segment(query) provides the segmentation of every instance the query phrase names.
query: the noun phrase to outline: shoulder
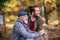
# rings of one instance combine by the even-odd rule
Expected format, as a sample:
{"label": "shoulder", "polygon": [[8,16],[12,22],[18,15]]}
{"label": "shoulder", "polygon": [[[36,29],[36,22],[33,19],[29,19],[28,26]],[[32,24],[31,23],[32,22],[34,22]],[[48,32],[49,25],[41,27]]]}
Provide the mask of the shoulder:
{"label": "shoulder", "polygon": [[43,18],[41,17],[39,17],[38,20],[39,22],[43,22]]}
{"label": "shoulder", "polygon": [[37,21],[38,24],[41,25],[42,25],[44,21],[43,20],[40,16]]}
{"label": "shoulder", "polygon": [[18,28],[23,26],[22,23],[18,22],[15,23],[13,28]]}
{"label": "shoulder", "polygon": [[15,25],[22,25],[22,23],[20,22],[16,22]]}
{"label": "shoulder", "polygon": [[15,31],[21,28],[23,28],[23,27],[22,23],[18,22],[16,22],[13,27],[13,31],[14,29]]}

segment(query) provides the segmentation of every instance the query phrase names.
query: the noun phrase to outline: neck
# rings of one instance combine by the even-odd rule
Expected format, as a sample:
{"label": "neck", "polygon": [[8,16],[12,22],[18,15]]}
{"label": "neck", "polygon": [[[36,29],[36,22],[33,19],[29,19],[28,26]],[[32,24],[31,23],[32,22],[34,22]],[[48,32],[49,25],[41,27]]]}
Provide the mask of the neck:
{"label": "neck", "polygon": [[31,15],[32,18],[37,18],[33,15]]}
{"label": "neck", "polygon": [[28,24],[28,22],[23,20],[20,18],[18,18],[19,21],[25,24]]}
{"label": "neck", "polygon": [[31,15],[31,20],[34,21],[36,20],[36,16],[35,18],[34,15]]}
{"label": "neck", "polygon": [[23,23],[24,23],[22,19],[20,18],[18,18],[18,21],[22,22]]}

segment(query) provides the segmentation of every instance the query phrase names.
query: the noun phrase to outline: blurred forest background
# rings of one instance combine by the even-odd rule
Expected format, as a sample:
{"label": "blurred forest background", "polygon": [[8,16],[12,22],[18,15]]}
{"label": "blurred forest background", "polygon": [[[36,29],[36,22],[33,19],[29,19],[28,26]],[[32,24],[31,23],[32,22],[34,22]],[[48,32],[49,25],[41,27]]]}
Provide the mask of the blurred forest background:
{"label": "blurred forest background", "polygon": [[[11,33],[11,30],[15,22],[16,22],[17,18],[18,11],[22,11],[22,10],[25,10],[28,6],[37,6],[40,7],[41,10],[43,10],[41,11],[41,15],[43,20],[45,21],[44,24],[47,24],[47,28],[49,29],[50,27],[51,29],[57,29],[57,28],[60,28],[60,0],[0,0],[0,15],[2,15],[3,16],[3,24],[0,24],[0,31],[1,31],[1,33],[7,32],[8,34],[7,36],[5,35],[5,37],[7,37],[10,36]],[[6,39],[7,40],[10,38]],[[43,26],[46,27],[46,26]],[[8,29],[10,29],[8,30]],[[2,39],[2,40],[4,40]],[[1,19],[0,19],[1,20]],[[0,22],[1,22],[1,21]],[[10,30],[10,31],[9,30]],[[8,32],[9,31],[9,32]],[[10,34],[9,34],[10,33]],[[3,36],[4,36],[4,35]],[[11,40],[11,39],[10,39]]]}

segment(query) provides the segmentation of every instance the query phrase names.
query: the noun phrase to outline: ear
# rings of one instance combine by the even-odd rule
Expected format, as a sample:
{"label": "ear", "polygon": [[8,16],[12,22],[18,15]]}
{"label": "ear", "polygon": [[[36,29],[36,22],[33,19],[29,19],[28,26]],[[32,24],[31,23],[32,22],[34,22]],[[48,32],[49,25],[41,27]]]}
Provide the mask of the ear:
{"label": "ear", "polygon": [[34,12],[32,12],[32,15],[34,15]]}

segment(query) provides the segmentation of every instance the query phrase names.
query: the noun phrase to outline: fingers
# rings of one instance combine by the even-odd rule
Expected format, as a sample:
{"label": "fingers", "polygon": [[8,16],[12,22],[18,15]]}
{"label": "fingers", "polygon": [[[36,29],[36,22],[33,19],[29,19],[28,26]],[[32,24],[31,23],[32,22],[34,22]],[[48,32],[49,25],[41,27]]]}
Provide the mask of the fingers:
{"label": "fingers", "polygon": [[41,30],[40,33],[42,36],[45,35],[49,34],[48,33],[47,30]]}

